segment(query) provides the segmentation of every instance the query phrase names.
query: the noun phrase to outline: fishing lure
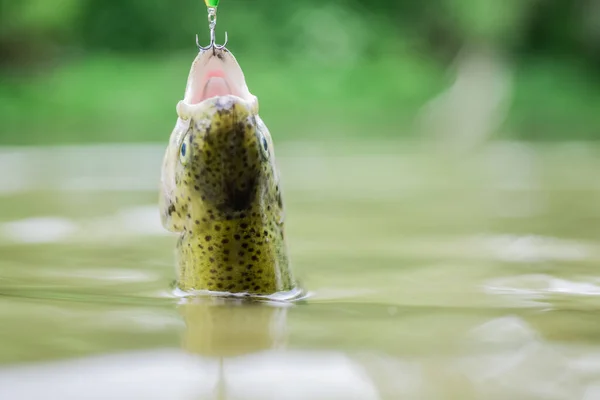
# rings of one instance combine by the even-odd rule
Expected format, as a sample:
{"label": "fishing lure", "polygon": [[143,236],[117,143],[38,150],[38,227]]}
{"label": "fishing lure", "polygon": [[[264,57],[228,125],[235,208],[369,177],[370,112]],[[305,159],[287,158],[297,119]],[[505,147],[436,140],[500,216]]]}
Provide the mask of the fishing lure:
{"label": "fishing lure", "polygon": [[217,19],[217,8],[220,0],[204,0],[207,7],[208,13],[208,17],[210,33],[210,44],[207,46],[201,46],[199,43],[198,35],[196,35],[196,43],[199,51],[204,51],[208,50],[212,48],[219,49],[224,49],[228,41],[227,31],[225,34],[225,42],[221,45],[217,45],[215,42],[215,30]]}

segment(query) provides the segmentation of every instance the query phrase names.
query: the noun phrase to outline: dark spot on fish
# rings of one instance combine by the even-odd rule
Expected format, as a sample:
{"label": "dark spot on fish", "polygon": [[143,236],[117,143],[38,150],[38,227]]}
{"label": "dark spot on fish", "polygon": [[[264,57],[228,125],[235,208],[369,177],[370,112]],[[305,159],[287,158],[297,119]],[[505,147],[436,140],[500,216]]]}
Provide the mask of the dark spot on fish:
{"label": "dark spot on fish", "polygon": [[[226,183],[223,188],[224,192],[224,202],[218,206],[221,212],[227,213],[243,211],[251,207],[253,202],[256,191],[257,183],[257,178],[254,176],[250,176],[242,183],[246,183],[244,187],[239,187],[235,180],[232,180]],[[243,177],[243,171],[240,171],[239,178]]]}
{"label": "dark spot on fish", "polygon": [[205,239],[207,242],[211,240],[212,239],[210,235],[207,235],[205,238]]}
{"label": "dark spot on fish", "polygon": [[175,211],[175,207],[173,203],[169,203],[171,204],[168,207],[168,208],[167,212],[169,216],[173,214]]}

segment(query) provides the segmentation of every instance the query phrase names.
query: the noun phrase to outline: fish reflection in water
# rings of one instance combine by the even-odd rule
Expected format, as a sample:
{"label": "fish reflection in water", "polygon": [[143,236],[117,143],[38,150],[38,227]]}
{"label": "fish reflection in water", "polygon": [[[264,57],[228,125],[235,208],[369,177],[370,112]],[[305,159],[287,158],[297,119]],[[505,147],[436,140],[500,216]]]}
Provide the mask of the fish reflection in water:
{"label": "fish reflection in water", "polygon": [[212,298],[187,298],[177,307],[185,325],[182,335],[182,349],[160,349],[122,353],[0,369],[0,391],[2,399],[138,399],[394,399],[398,398],[421,399],[592,399],[600,381],[600,354],[551,344],[540,337],[532,326],[517,316],[501,317],[476,326],[457,342],[456,352],[422,357],[417,355],[400,357],[368,350],[355,352],[304,350],[289,343],[288,312],[295,307],[306,306],[271,303],[248,303],[237,300]]}
{"label": "fish reflection in water", "polygon": [[186,300],[178,307],[186,325],[183,335],[182,350],[170,349],[152,350],[91,357],[82,359],[0,369],[0,393],[8,399],[104,399],[108,398],[129,399],[330,399],[336,398],[366,400],[379,398],[375,386],[360,364],[342,353],[331,351],[285,351],[288,306],[284,304],[249,304],[229,299],[196,298]]}

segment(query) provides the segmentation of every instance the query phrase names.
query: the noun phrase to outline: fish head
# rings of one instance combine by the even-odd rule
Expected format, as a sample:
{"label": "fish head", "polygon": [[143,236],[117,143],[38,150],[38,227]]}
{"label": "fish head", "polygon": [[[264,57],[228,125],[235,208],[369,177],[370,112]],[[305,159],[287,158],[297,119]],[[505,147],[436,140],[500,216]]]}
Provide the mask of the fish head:
{"label": "fish head", "polygon": [[252,210],[256,212],[261,205],[274,199],[277,180],[272,141],[269,131],[258,114],[258,99],[248,90],[243,72],[233,55],[227,49],[210,49],[199,54],[194,61],[189,75],[184,98],[177,106],[178,122],[172,134],[163,163],[161,206],[161,217],[164,227],[175,232],[193,229],[193,224],[209,217],[215,219],[234,219]]}

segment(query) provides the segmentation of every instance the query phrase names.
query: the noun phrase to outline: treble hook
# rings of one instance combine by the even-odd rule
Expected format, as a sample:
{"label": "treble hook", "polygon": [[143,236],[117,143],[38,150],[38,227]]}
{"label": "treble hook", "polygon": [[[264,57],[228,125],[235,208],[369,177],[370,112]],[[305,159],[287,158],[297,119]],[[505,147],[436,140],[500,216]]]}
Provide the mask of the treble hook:
{"label": "treble hook", "polygon": [[216,13],[216,7],[208,7],[208,17],[210,32],[210,44],[205,47],[201,46],[199,43],[198,35],[196,35],[196,43],[199,51],[204,51],[208,50],[212,48],[220,50],[226,47],[228,40],[228,36],[226,31],[225,34],[225,41],[223,45],[217,45],[215,42]]}

